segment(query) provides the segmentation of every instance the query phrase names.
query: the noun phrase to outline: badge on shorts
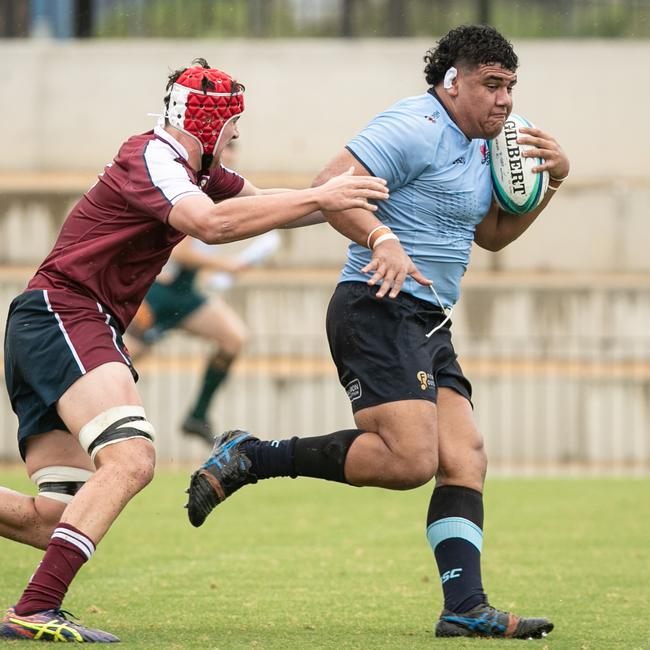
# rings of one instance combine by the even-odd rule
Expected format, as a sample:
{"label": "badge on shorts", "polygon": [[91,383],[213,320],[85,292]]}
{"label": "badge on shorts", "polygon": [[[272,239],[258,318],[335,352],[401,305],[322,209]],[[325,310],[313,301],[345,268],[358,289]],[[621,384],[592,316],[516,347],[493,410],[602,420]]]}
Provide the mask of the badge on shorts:
{"label": "badge on shorts", "polygon": [[417,372],[416,376],[418,381],[420,385],[421,390],[427,390],[427,388],[435,388],[435,381],[434,377],[432,373],[428,373],[422,370]]}
{"label": "badge on shorts", "polygon": [[360,382],[358,379],[355,379],[349,383],[345,388],[350,401],[354,401],[362,396],[362,392]]}

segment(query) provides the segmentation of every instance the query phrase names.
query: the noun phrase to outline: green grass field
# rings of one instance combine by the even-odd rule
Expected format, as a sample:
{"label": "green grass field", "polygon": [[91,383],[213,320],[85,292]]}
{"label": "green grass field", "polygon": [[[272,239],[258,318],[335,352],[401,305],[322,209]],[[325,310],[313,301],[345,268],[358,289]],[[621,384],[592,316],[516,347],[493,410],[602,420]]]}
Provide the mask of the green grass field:
{"label": "green grass field", "polygon": [[[276,479],[246,488],[216,510],[200,530],[190,527],[182,507],[188,472],[161,470],[152,484],[134,500],[99,547],[98,553],[79,575],[64,604],[86,624],[106,629],[122,637],[124,648],[205,649],[359,649],[482,648],[502,644],[550,649],[593,650],[650,649],[650,480],[587,479],[583,480],[533,480],[493,479],[487,483],[484,583],[494,605],[524,614],[550,616],[557,628],[545,641],[441,640],[431,635],[432,624],[442,604],[434,559],[423,534],[430,487],[404,493],[352,488],[306,479]],[[0,599],[4,606],[16,601],[41,552],[0,539]],[[20,469],[0,468],[2,485],[32,490]],[[5,644],[23,647],[24,641]]]}

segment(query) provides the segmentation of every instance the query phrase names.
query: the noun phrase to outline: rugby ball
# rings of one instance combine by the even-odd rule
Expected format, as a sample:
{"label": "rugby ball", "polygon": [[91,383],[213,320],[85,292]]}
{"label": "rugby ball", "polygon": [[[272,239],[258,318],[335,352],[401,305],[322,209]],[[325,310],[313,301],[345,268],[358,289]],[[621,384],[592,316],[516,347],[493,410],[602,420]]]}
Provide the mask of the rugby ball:
{"label": "rugby ball", "polygon": [[532,211],[541,203],[548,188],[549,176],[548,172],[534,173],[530,170],[544,161],[538,157],[523,157],[521,153],[533,145],[521,145],[516,142],[520,127],[529,127],[533,126],[527,119],[512,113],[507,119],[502,130],[499,135],[488,143],[494,197],[501,208],[509,213],[522,214]]}

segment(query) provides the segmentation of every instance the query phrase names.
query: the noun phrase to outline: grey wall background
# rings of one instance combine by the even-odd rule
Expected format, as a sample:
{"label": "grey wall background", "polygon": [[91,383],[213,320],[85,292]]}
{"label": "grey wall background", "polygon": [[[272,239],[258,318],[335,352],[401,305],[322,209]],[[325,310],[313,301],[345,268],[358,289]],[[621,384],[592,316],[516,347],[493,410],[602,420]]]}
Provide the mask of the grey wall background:
{"label": "grey wall background", "polygon": [[[5,125],[3,144],[7,154],[0,161],[0,189],[9,205],[5,208],[10,217],[0,220],[0,261],[24,261],[24,252],[12,242],[9,230],[30,239],[35,263],[46,253],[58,227],[58,213],[45,230],[36,212],[61,212],[61,191],[72,200],[86,188],[128,135],[149,129],[155,120],[146,112],[160,112],[167,73],[200,54],[244,81],[248,88],[238,150],[238,169],[260,185],[306,186],[322,166],[377,112],[404,96],[425,91],[422,56],[435,38],[388,40],[281,40],[72,42],[34,39],[0,42],[0,60],[5,71],[2,93]],[[650,272],[648,209],[650,194],[650,176],[646,159],[650,138],[645,127],[650,99],[650,42],[623,41],[515,41],[521,63],[514,108],[560,140],[572,161],[571,177],[540,220],[519,242],[494,256],[478,249],[473,256],[473,269],[597,272]],[[321,266],[341,263],[345,250],[335,232],[324,228],[292,233],[290,263]]]}
{"label": "grey wall background", "polygon": [[[109,160],[126,135],[148,129],[154,120],[145,113],[161,111],[166,74],[199,55],[242,80],[247,85],[247,111],[241,122],[240,165],[247,172],[315,173],[341,146],[376,113],[403,96],[425,92],[422,57],[435,38],[390,40],[184,41],[77,42],[38,40],[0,42],[0,58],[3,70],[2,94],[5,131],[2,138],[6,154],[0,162],[0,170],[96,170]],[[521,61],[514,108],[559,139],[573,159],[572,179],[647,178],[645,157],[650,138],[644,127],[650,102],[650,43],[622,41],[528,41],[514,42]]]}

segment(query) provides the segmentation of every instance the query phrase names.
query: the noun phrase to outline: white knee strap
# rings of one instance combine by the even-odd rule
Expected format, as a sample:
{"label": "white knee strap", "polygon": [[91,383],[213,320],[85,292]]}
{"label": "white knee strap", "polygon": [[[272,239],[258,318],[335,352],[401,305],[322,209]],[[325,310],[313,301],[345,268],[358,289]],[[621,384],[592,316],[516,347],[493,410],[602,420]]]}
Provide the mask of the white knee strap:
{"label": "white knee strap", "polygon": [[41,469],[33,473],[30,478],[37,485],[39,496],[45,497],[66,503],[69,503],[77,492],[93,473],[90,471],[74,467],[60,466],[49,466]]}
{"label": "white knee strap", "polygon": [[145,412],[142,406],[131,405],[114,407],[105,411],[83,426],[79,434],[79,442],[93,460],[100,449],[113,444],[134,438],[143,438],[153,442],[155,435],[153,426],[146,418]]}

